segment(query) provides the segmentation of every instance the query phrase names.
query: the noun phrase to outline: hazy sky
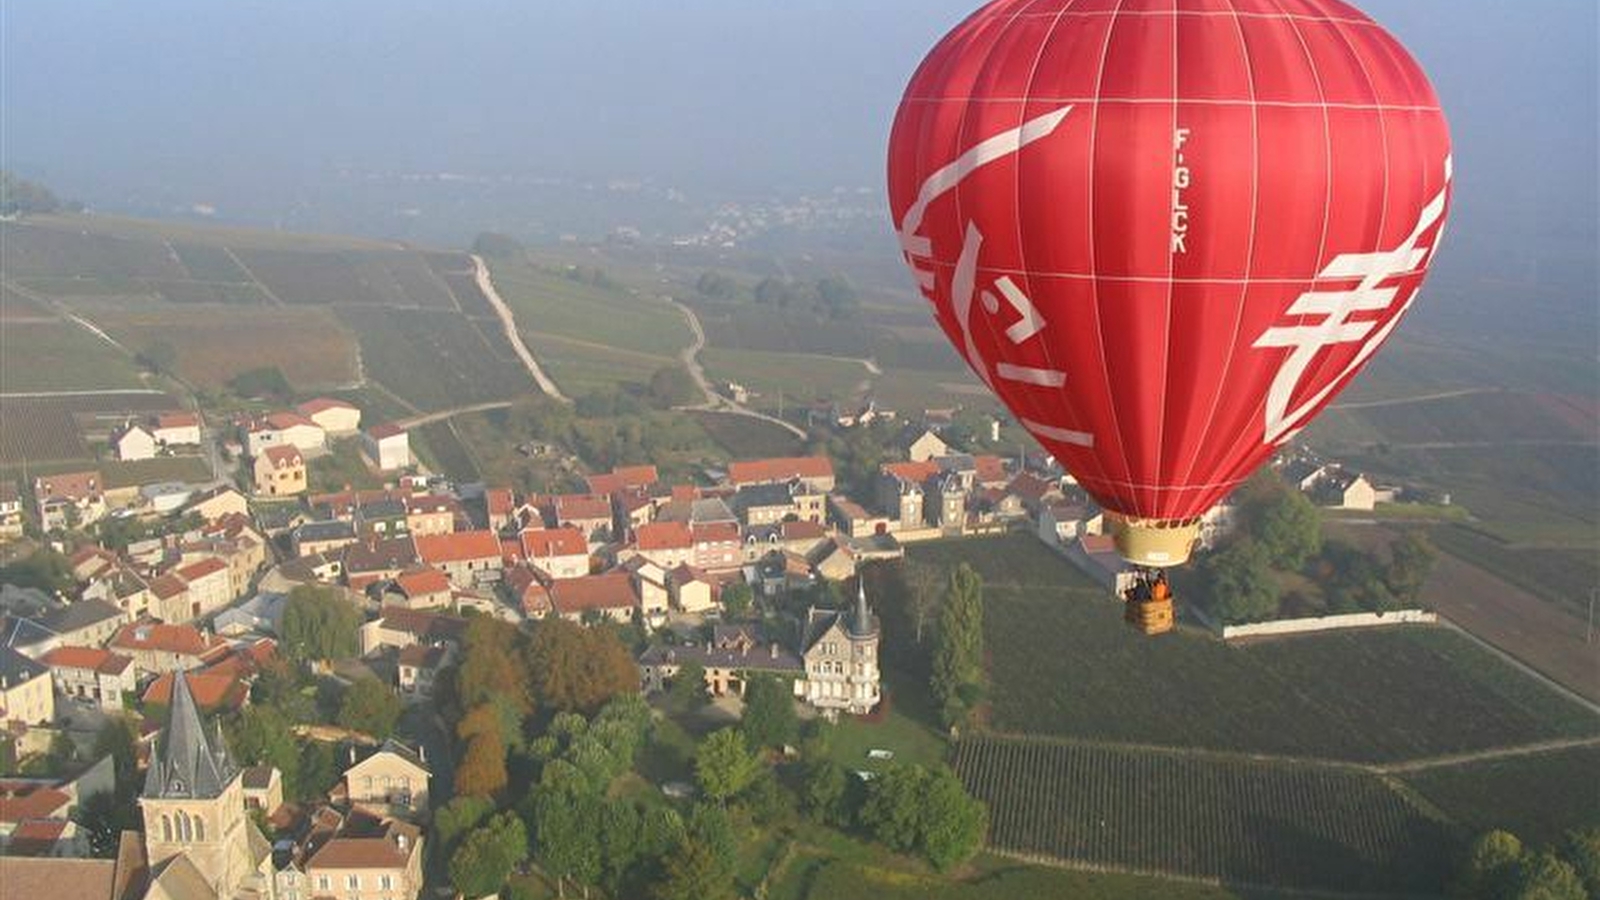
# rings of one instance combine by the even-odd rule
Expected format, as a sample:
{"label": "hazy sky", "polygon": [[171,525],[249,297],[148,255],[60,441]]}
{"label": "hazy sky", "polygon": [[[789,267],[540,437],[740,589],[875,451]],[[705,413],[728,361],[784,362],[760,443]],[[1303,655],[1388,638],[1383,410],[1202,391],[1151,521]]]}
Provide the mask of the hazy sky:
{"label": "hazy sky", "polygon": [[[924,52],[976,4],[975,0],[486,0],[420,3],[391,0],[187,0],[183,2],[0,0],[0,150],[6,165],[42,175],[67,194],[105,205],[131,190],[176,186],[225,205],[231,190],[284,191],[343,165],[365,170],[642,176],[712,187],[880,185],[885,136],[900,90]],[[1453,125],[1459,183],[1455,232],[1465,244],[1486,251],[1497,241],[1532,238],[1594,246],[1596,208],[1597,4],[1594,0],[1366,0],[1359,4],[1406,42],[1435,81]]]}

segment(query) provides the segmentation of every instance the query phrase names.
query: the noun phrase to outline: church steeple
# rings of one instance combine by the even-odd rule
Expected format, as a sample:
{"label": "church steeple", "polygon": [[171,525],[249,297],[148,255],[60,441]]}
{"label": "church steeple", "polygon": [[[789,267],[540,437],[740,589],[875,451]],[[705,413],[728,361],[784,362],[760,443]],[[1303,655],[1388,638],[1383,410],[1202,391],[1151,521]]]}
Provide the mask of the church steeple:
{"label": "church steeple", "polygon": [[238,771],[219,730],[213,738],[207,735],[185,673],[174,672],[169,720],[152,755],[142,796],[149,799],[207,799],[219,796]]}
{"label": "church steeple", "polygon": [[864,589],[864,578],[858,578],[858,597],[848,625],[848,629],[851,636],[857,638],[868,638],[877,635],[878,626],[868,607]]}

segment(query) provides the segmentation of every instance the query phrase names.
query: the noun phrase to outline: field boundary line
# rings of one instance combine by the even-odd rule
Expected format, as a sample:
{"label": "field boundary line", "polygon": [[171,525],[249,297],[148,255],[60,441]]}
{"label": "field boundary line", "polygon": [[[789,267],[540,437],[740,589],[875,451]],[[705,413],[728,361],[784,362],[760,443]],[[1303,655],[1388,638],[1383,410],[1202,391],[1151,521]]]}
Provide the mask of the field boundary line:
{"label": "field boundary line", "polygon": [[[492,280],[489,268],[483,258],[477,254],[470,254],[474,267],[474,277],[479,288],[494,309],[501,323],[506,336],[514,351],[541,391],[551,398],[563,403],[571,403],[540,365],[524,342],[516,324],[513,311],[499,294]],[[452,300],[457,303],[459,313],[459,302],[451,293]]]}
{"label": "field boundary line", "polygon": [[1403,900],[1435,896],[1406,893],[1345,892],[1322,889],[1298,888],[1272,884],[1228,880],[1219,878],[1176,873],[1164,870],[1129,867],[1062,858],[1048,855],[1003,849],[987,843],[983,849],[989,854],[1019,862],[1059,869],[1104,874],[1116,874],[1159,878],[1163,880],[1189,884],[1259,892],[1282,897],[1304,898],[1308,900]]}
{"label": "field boundary line", "polygon": [[394,424],[407,429],[418,428],[440,422],[446,422],[460,415],[511,408],[516,402],[512,400],[489,401],[420,414],[409,418],[399,420]]}
{"label": "field boundary line", "polygon": [[1422,759],[1380,766],[1375,769],[1380,774],[1388,775],[1409,773],[1439,768],[1451,768],[1481,762],[1557,753],[1567,750],[1600,747],[1600,737],[1560,739],[1513,747]]}
{"label": "field boundary line", "polygon": [[281,307],[290,306],[280,297],[245,264],[243,260],[238,256],[230,246],[222,243],[221,248],[250,280],[250,282],[258,286],[265,296],[274,303]]}
{"label": "field boundary line", "polygon": [[[1440,625],[1456,631],[1517,669],[1527,674],[1554,691],[1578,703],[1590,712],[1600,715],[1600,705],[1520,659],[1459,625],[1445,615],[1440,614]],[[1459,561],[1464,562],[1476,569],[1493,577],[1500,577],[1458,557],[1454,557]]]}

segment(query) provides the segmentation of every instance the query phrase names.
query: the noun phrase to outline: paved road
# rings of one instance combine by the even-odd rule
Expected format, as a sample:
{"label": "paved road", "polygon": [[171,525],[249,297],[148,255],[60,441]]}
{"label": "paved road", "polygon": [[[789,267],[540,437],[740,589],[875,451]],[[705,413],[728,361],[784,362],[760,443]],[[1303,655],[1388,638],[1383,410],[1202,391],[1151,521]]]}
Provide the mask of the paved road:
{"label": "paved road", "polygon": [[515,323],[514,316],[510,308],[499,295],[492,281],[487,265],[479,255],[472,254],[477,285],[495,309],[500,319],[507,338],[516,353],[542,392],[554,399],[566,403],[571,402],[543,370],[524,343]]}
{"label": "paved road", "polygon": [[678,309],[683,316],[694,337],[692,344],[680,351],[680,358],[706,399],[706,403],[678,408],[687,411],[707,411],[734,414],[764,421],[785,429],[799,439],[804,440],[809,436],[804,430],[784,420],[749,409],[716,392],[707,378],[698,356],[707,343],[699,318],[690,307],[670,297],[662,297],[666,302]]}

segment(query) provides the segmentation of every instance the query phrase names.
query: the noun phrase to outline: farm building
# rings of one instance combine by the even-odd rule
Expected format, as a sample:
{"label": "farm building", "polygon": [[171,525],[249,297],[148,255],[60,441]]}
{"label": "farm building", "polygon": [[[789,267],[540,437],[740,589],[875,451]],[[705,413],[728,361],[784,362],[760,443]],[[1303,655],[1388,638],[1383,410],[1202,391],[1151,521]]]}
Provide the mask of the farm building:
{"label": "farm building", "polygon": [[151,419],[150,433],[160,445],[166,447],[198,445],[202,443],[201,422],[199,414],[187,411],[177,411],[158,414]]}
{"label": "farm building", "polygon": [[251,456],[256,456],[269,447],[292,446],[306,454],[322,453],[326,447],[326,432],[311,420],[296,412],[275,412],[252,424],[246,435],[246,449]]}
{"label": "farm building", "polygon": [[363,434],[363,451],[369,461],[382,471],[391,471],[409,468],[413,463],[408,432],[398,425],[385,423],[372,427]]}
{"label": "farm building", "polygon": [[145,460],[154,458],[157,454],[158,444],[157,440],[150,432],[140,425],[129,423],[118,429],[111,437],[111,444],[119,460],[126,461]]}
{"label": "farm building", "polygon": [[320,397],[299,404],[295,411],[323,429],[328,435],[339,436],[353,435],[359,431],[361,415],[360,409],[346,401],[330,398]]}

